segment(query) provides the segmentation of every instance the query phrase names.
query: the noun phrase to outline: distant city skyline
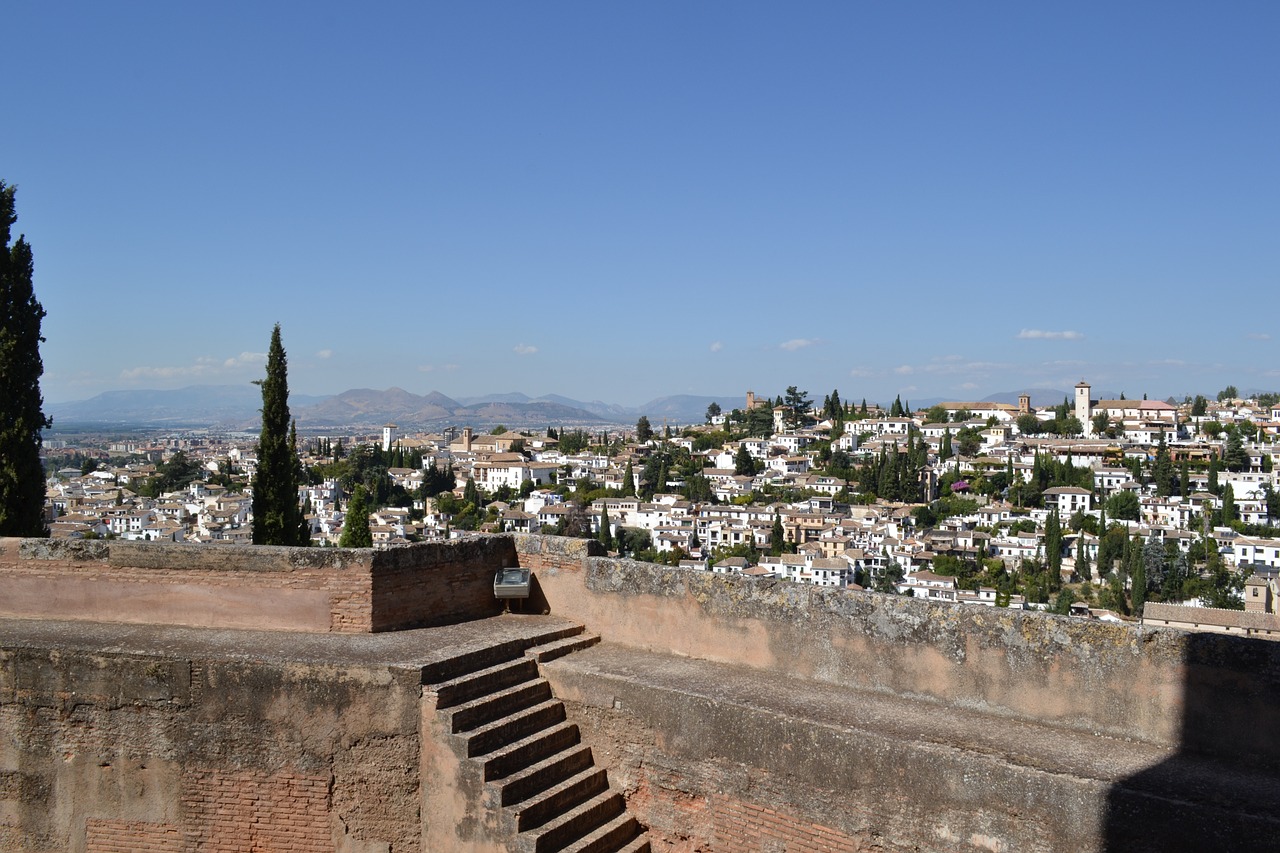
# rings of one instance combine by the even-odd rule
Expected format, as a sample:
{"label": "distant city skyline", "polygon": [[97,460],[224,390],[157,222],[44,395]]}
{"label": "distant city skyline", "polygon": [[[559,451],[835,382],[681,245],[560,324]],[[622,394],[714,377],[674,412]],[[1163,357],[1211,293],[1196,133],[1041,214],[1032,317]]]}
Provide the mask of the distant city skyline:
{"label": "distant city skyline", "polygon": [[1280,108],[1274,96],[1280,9],[1272,4],[1088,3],[1068,7],[829,4],[785,8],[766,3],[464,7],[400,5],[361,11],[326,2],[297,7],[109,7],[81,2],[55,12],[31,3],[6,10],[6,133],[0,144],[0,178],[17,187],[18,225],[34,248],[36,294],[46,308],[43,392],[48,403],[88,399],[104,391],[247,383],[262,376],[272,324],[280,321],[293,392],[318,396],[363,387],[471,397],[512,391],[636,405],[663,395],[804,389],[819,399],[835,387],[845,399],[973,399],[1022,388],[1070,388],[1081,380],[1137,398],[1280,388],[1280,205]]}

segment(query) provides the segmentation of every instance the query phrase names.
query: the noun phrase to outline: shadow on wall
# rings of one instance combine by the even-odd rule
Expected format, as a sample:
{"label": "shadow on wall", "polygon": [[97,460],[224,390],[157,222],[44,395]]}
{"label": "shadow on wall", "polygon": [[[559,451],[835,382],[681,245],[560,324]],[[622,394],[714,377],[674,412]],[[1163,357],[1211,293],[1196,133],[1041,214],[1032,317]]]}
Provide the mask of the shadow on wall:
{"label": "shadow on wall", "polygon": [[1184,713],[1179,748],[1173,756],[1114,785],[1109,793],[1104,848],[1109,853],[1140,851],[1275,851],[1280,849],[1280,642],[1204,633],[1187,633],[1184,649]]}

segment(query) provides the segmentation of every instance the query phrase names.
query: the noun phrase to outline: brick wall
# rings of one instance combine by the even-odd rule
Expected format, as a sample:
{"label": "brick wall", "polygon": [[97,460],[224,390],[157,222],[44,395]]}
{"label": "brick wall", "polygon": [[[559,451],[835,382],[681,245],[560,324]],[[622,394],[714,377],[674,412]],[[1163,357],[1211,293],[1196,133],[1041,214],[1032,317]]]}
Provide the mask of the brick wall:
{"label": "brick wall", "polygon": [[27,539],[0,539],[0,617],[67,619],[234,628],[359,633],[448,624],[493,615],[502,610],[491,593],[494,570],[517,561],[509,537],[478,537],[450,543],[426,543],[389,550],[292,548]]}
{"label": "brick wall", "polygon": [[853,837],[833,828],[805,821],[795,815],[763,804],[727,797],[720,796],[711,798],[711,809],[716,850],[737,851],[744,853],[829,853],[833,851],[853,851],[864,849],[864,845]]}
{"label": "brick wall", "polygon": [[183,837],[178,827],[173,825],[121,820],[91,818],[86,821],[86,853],[184,853]]}
{"label": "brick wall", "polygon": [[374,632],[451,624],[495,615],[503,609],[493,594],[493,577],[498,568],[517,564],[516,553],[509,537],[484,536],[443,543],[426,543],[404,548],[373,552],[371,572],[371,627]]}
{"label": "brick wall", "polygon": [[229,771],[213,770],[188,774],[184,777],[181,801],[184,817],[183,833],[187,849],[211,853],[243,853],[248,850],[266,853],[331,853],[333,845],[329,823],[328,775],[310,775],[293,772]]}

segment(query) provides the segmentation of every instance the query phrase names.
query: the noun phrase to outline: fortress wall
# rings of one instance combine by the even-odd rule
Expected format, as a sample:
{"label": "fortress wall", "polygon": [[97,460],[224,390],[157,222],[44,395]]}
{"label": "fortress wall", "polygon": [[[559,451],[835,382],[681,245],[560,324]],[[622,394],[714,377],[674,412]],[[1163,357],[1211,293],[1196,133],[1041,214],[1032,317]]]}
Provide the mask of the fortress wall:
{"label": "fortress wall", "polygon": [[276,850],[304,853],[417,851],[420,841],[418,758],[419,675],[385,669],[201,660],[174,655],[154,657],[83,651],[74,646],[35,648],[9,641],[0,651],[0,850],[83,853]]}
{"label": "fortress wall", "polygon": [[584,623],[611,643],[738,665],[1072,730],[1132,739],[1169,747],[1188,746],[1257,765],[1280,765],[1280,734],[1251,732],[1248,720],[1264,719],[1280,701],[1280,644],[1226,637],[1208,638],[1174,631],[975,606],[938,604],[902,597],[816,587],[781,581],[759,581],[590,556],[590,545],[546,537],[515,536],[521,564],[534,569],[539,590],[552,613]]}
{"label": "fortress wall", "polygon": [[492,597],[492,574],[498,566],[515,561],[510,541],[494,536],[455,543],[426,543],[388,551],[203,545],[94,540],[0,539],[0,616],[236,628],[355,633],[444,624],[492,615],[501,609]]}

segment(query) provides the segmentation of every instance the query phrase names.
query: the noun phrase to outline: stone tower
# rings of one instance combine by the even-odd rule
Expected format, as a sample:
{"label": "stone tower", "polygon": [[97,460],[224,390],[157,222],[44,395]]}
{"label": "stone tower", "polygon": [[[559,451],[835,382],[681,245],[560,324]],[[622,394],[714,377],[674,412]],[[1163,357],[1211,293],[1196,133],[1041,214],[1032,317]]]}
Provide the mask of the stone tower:
{"label": "stone tower", "polygon": [[1082,424],[1085,435],[1091,435],[1093,431],[1092,426],[1092,402],[1090,396],[1091,386],[1083,380],[1075,386],[1075,416]]}

